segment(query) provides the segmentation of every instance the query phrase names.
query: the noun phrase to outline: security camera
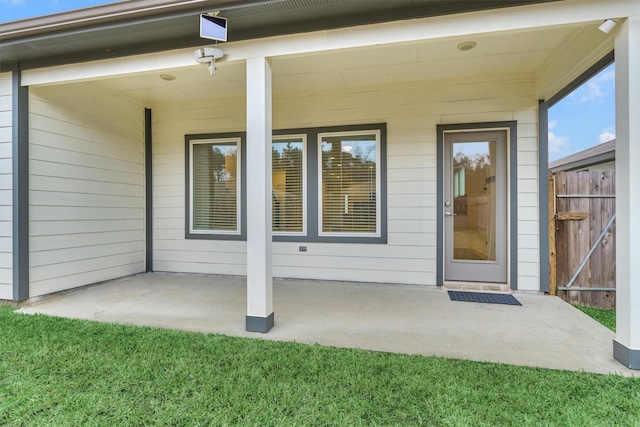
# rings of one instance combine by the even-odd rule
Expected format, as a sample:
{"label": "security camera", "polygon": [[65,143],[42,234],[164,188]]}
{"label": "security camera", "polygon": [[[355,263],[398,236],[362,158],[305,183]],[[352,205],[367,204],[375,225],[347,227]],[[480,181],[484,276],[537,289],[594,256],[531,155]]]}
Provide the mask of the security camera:
{"label": "security camera", "polygon": [[205,47],[206,48],[199,48],[194,51],[194,59],[199,63],[209,63],[224,56],[222,49]]}

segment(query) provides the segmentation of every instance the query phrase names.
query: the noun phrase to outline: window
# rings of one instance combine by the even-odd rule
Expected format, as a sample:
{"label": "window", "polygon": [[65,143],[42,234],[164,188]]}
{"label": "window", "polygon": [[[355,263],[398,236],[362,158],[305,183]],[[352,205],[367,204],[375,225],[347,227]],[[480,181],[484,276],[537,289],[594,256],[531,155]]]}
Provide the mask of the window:
{"label": "window", "polygon": [[200,139],[188,139],[189,185],[189,234],[218,234],[237,235],[241,234],[240,201],[241,166],[240,157],[240,138]]}
{"label": "window", "polygon": [[[274,241],[353,243],[386,243],[386,124],[375,124],[281,130],[275,130],[272,139],[272,233]],[[185,238],[191,239],[245,240],[247,231],[246,211],[246,180],[243,176],[246,168],[246,156],[252,148],[245,145],[246,133],[233,133],[185,135],[186,188],[185,197]]]}
{"label": "window", "polygon": [[306,141],[306,135],[295,135],[293,136],[280,136],[274,137],[272,145],[272,232],[276,235],[305,235],[305,204],[306,186],[305,171],[306,155],[305,151]]}
{"label": "window", "polygon": [[320,192],[321,196],[320,211],[320,235],[371,235],[378,236],[380,223],[378,197],[380,191],[378,165],[380,132],[327,133],[319,134],[320,162]]}

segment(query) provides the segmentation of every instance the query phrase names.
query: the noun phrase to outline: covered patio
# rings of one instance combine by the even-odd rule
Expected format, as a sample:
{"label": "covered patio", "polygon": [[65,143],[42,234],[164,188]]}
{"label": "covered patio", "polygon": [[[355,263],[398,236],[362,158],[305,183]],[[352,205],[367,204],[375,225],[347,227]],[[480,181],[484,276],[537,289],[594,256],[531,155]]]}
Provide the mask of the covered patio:
{"label": "covered patio", "polygon": [[503,363],[525,366],[631,376],[634,372],[614,360],[611,349],[614,333],[558,298],[529,292],[513,293],[523,306],[501,305],[450,301],[446,290],[433,287],[346,282],[291,280],[274,280],[274,304],[277,317],[274,328],[267,334],[245,332],[246,278],[237,276],[189,274],[145,273],[31,300],[19,311],[30,314],[39,313],[56,316],[245,337],[410,354],[417,354]]}
{"label": "covered patio", "polygon": [[[207,0],[192,6],[165,1],[151,9],[145,0],[128,3],[81,13],[82,23],[70,14],[4,27],[0,91],[7,158],[0,173],[5,179],[4,244],[0,250],[0,300],[29,301],[55,294],[24,311],[245,336],[274,329],[266,338],[607,373],[640,366],[640,319],[637,252],[639,197],[637,193],[638,85],[640,26],[638,0],[595,2],[589,0],[492,2],[488,9],[440,10],[437,1],[418,2],[432,7],[420,14],[390,15],[379,9],[375,19],[355,19],[359,9],[376,2],[340,1],[298,7],[298,1],[263,1],[263,6],[283,6],[266,14],[248,1],[229,1],[222,14],[247,30],[224,45],[215,76],[194,59],[194,50],[208,43],[198,38],[193,23],[200,13],[216,11],[221,2]],[[548,290],[547,112],[550,105],[578,82],[615,58],[616,96],[619,183],[617,213],[617,336],[560,301],[537,294]],[[464,257],[463,276],[451,274],[452,232],[455,176],[443,167],[454,160],[444,135],[491,131],[506,135],[498,172],[476,181],[487,194],[501,194],[487,226],[503,234],[477,240],[500,249],[499,276],[478,278],[475,260]],[[453,303],[439,286],[466,283],[497,284],[514,291],[524,307]],[[275,183],[299,182],[294,191],[274,190],[274,145],[292,142],[302,158],[276,177]],[[292,230],[279,230],[279,196],[297,201]],[[354,157],[347,141],[369,140],[369,151]],[[598,30],[603,19],[617,18],[617,28],[609,34]],[[249,31],[256,19],[274,18],[260,33]],[[330,11],[337,20],[326,26],[316,10]],[[349,225],[355,218],[367,227],[360,229]],[[347,20],[343,11],[357,9]],[[209,154],[200,158],[193,147]]]}

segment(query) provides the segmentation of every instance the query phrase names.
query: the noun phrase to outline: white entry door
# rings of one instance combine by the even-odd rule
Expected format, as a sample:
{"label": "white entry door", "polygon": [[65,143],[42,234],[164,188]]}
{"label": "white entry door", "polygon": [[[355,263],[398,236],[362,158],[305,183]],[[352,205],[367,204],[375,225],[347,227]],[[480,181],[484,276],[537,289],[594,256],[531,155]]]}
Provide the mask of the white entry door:
{"label": "white entry door", "polygon": [[507,202],[507,132],[502,130],[459,132],[444,133],[444,164],[443,171],[444,197],[443,201],[444,229],[444,281],[507,283],[507,234],[508,229]]}

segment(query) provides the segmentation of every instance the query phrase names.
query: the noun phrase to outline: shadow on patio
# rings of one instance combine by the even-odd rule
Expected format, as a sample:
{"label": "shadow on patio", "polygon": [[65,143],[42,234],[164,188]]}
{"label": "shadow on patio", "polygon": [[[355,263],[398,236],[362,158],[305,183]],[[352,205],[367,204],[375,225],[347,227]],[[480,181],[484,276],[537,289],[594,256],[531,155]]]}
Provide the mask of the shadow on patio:
{"label": "shadow on patio", "polygon": [[123,278],[34,301],[20,310],[25,313],[36,313],[73,318],[257,338],[402,353],[428,355],[558,369],[629,375],[635,373],[614,360],[612,350],[614,333],[556,297],[525,293],[515,293],[522,306],[514,306],[450,301],[446,291],[431,287],[297,280],[274,280],[275,326],[267,335],[245,332],[246,280],[242,277],[182,274],[149,273]]}

